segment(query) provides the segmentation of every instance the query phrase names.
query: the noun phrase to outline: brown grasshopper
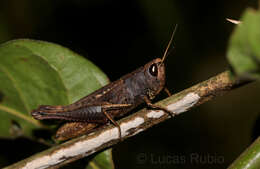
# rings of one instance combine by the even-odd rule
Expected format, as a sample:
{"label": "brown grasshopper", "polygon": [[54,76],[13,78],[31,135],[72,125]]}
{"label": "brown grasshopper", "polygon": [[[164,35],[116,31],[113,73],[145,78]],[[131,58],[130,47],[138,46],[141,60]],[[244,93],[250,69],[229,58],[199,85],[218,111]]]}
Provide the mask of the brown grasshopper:
{"label": "brown grasshopper", "polygon": [[100,125],[108,123],[110,120],[119,130],[119,136],[121,139],[121,130],[119,125],[114,119],[122,116],[142,103],[146,103],[149,108],[162,110],[168,113],[172,116],[174,114],[163,107],[151,103],[151,101],[163,88],[170,95],[168,91],[165,87],[165,67],[164,62],[175,33],[177,26],[176,26],[162,58],[157,58],[149,62],[143,66],[115,81],[107,85],[87,96],[79,100],[72,104],[65,106],[58,105],[58,106],[41,105],[38,109],[32,111],[31,114],[34,118],[39,120],[50,119],[55,119],[69,121],[59,128],[56,134],[56,139],[60,140],[64,140],[85,134]]}

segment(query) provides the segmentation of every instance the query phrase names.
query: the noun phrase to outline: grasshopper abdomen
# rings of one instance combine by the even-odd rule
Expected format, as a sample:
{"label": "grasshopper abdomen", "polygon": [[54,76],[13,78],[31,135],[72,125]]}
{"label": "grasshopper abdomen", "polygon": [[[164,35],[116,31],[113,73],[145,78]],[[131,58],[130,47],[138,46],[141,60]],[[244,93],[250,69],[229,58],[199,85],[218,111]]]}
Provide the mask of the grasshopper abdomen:
{"label": "grasshopper abdomen", "polygon": [[70,121],[89,122],[103,123],[107,121],[106,120],[104,113],[102,111],[102,106],[86,106],[88,107],[84,107],[72,110],[66,111],[61,109],[58,111],[52,111],[44,110],[43,108],[40,110],[33,111],[32,114],[35,118],[40,120],[47,119],[53,119]]}

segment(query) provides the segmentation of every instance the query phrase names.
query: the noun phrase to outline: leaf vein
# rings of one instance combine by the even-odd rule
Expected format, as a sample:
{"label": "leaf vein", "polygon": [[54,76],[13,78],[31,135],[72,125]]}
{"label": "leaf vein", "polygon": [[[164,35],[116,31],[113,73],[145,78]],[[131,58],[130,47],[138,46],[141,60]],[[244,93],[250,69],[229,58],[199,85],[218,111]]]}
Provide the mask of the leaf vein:
{"label": "leaf vein", "polygon": [[26,102],[21,90],[16,84],[17,83],[14,77],[12,77],[12,75],[6,70],[2,67],[0,67],[0,68],[5,75],[6,73],[7,78],[11,79],[9,80],[13,82],[13,85],[17,92],[21,100],[24,104],[24,108],[26,109],[27,113],[30,111],[29,107],[27,103],[28,102]]}
{"label": "leaf vein", "polygon": [[0,110],[7,112],[11,114],[27,121],[39,127],[46,127],[39,122],[40,121],[35,120],[30,117],[23,114],[23,113],[16,110],[0,104]]}

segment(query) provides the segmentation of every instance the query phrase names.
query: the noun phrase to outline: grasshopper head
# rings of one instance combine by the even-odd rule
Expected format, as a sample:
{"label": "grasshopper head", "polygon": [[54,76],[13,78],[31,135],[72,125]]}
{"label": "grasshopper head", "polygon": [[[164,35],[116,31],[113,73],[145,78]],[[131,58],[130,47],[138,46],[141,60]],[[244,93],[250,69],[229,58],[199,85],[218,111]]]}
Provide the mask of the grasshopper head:
{"label": "grasshopper head", "polygon": [[164,88],[165,82],[165,67],[164,63],[165,59],[168,54],[168,50],[173,40],[174,35],[177,29],[177,25],[176,25],[171,37],[170,41],[169,41],[167,46],[165,50],[162,58],[157,58],[146,64],[144,67],[146,71],[146,76],[148,76],[147,81],[149,87],[147,90],[147,94],[151,100],[153,98]]}
{"label": "grasshopper head", "polygon": [[163,63],[161,58],[156,58],[145,65],[144,68],[147,81],[148,86],[149,86],[147,90],[147,94],[151,100],[153,98],[164,88],[165,82],[165,67],[164,63]]}

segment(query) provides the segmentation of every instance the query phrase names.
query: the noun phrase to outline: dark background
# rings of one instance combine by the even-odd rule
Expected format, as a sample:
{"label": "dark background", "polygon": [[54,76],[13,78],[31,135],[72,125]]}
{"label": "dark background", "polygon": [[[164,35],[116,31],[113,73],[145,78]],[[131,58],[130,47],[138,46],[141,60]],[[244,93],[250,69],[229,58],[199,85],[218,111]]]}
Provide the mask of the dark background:
{"label": "dark background", "polygon": [[[56,0],[0,0],[0,42],[20,38],[31,38],[58,43],[86,57],[102,69],[112,81],[117,79],[153,59],[162,56],[175,25],[179,26],[174,38],[174,49],[168,57],[166,62],[167,72],[167,85],[171,92],[175,93],[226,70],[229,66],[226,57],[229,38],[235,26],[227,22],[225,18],[239,19],[245,9],[249,7],[257,8],[257,1],[250,0],[228,1],[221,0],[203,1],[162,0],[158,1],[146,0]],[[250,84],[230,92],[179,116],[156,126],[115,146],[113,150],[115,164],[116,168],[181,168],[185,169],[210,168],[226,168],[259,134],[259,125],[256,120],[259,119],[259,94],[260,90],[259,82]],[[5,147],[0,150],[0,162],[3,166],[20,160],[46,148],[26,139],[10,140],[1,139],[0,147]],[[199,157],[199,160],[192,160],[193,156]],[[165,97],[162,93],[158,99]]]}

